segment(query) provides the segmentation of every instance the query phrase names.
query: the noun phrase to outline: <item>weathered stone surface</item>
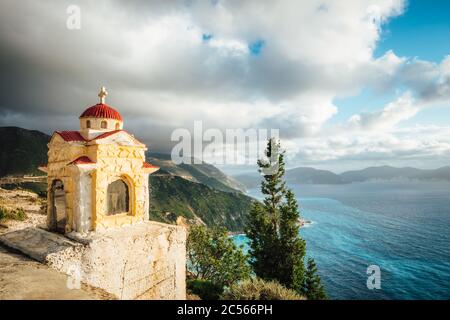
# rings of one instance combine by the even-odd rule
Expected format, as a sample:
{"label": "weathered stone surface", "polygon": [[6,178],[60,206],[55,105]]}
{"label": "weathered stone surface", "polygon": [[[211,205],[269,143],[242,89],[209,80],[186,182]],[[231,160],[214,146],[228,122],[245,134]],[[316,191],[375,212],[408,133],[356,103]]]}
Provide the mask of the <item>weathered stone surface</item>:
{"label": "weathered stone surface", "polygon": [[82,284],[80,289],[67,287],[68,276],[60,273],[40,263],[19,254],[14,253],[0,246],[0,300],[69,300],[114,299],[112,296],[99,289]]}
{"label": "weathered stone surface", "polygon": [[184,227],[163,224],[149,221],[113,229],[85,234],[72,233],[67,235],[70,239],[63,236],[38,229],[32,228],[11,232],[0,236],[0,241],[8,246],[21,251],[30,256],[67,275],[76,270],[84,283],[102,289],[120,299],[185,299],[186,295],[185,286],[185,274],[186,254],[185,250],[186,231]]}
{"label": "weathered stone surface", "polygon": [[22,252],[34,259],[40,262],[46,263],[47,256],[57,253],[61,254],[62,251],[73,251],[75,247],[81,247],[81,244],[77,243],[57,234],[51,233],[38,228],[31,227],[10,232],[0,235],[0,242],[9,247]]}

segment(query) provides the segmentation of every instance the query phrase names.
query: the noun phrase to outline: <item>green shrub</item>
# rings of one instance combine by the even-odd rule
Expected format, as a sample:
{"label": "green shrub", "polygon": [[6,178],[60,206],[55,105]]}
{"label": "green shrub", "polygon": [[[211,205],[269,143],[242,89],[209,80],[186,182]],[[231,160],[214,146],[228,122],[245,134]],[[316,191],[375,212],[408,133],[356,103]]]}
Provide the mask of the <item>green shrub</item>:
{"label": "green shrub", "polygon": [[187,288],[189,292],[194,294],[198,296],[203,300],[219,300],[221,295],[223,292],[223,287],[212,282],[207,280],[196,279],[194,280],[187,280]]}
{"label": "green shrub", "polygon": [[13,210],[13,215],[15,220],[23,221],[27,219],[27,216],[25,212],[22,208],[17,208],[19,209]]}
{"label": "green shrub", "polygon": [[27,219],[27,216],[25,212],[22,208],[14,209],[8,209],[2,206],[0,206],[0,221],[5,220],[14,220],[23,221]]}
{"label": "green shrub", "polygon": [[223,294],[222,299],[227,300],[304,300],[304,298],[294,291],[286,288],[277,282],[273,281],[265,281],[261,279],[257,278],[256,279],[246,280],[239,283],[233,285]]}
{"label": "green shrub", "polygon": [[242,250],[233,241],[228,235],[226,229],[217,227],[209,228],[202,226],[194,226],[190,227],[188,239],[187,243],[188,269],[194,279],[207,280],[222,287],[228,287],[236,282],[249,278],[250,274],[250,268],[247,262],[247,257]]}

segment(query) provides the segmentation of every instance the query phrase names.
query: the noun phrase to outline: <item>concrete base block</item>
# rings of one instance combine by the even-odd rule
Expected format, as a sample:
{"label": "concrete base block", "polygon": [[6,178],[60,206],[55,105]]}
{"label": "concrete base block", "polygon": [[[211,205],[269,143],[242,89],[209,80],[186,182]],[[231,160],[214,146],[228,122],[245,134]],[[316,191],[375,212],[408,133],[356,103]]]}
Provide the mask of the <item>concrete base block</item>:
{"label": "concrete base block", "polygon": [[36,228],[31,228],[11,232],[0,237],[0,241],[8,246],[21,251],[33,258],[38,260],[63,273],[72,275],[75,281],[78,279],[89,285],[100,288],[120,299],[186,299],[185,283],[186,249],[186,229],[183,227],[148,221],[128,226],[84,234],[71,233],[64,236],[52,233]]}

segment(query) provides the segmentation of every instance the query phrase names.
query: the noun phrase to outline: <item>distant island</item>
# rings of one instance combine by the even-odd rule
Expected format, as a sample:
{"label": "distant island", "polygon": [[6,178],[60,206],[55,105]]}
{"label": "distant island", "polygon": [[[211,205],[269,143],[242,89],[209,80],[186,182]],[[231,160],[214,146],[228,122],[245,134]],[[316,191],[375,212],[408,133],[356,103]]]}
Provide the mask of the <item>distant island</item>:
{"label": "distant island", "polygon": [[[370,167],[362,170],[348,171],[338,174],[325,170],[320,170],[308,167],[297,167],[286,171],[286,179],[287,183],[296,184],[345,184],[357,182],[395,180],[399,180],[442,181],[450,181],[450,165],[436,169],[420,169],[409,167],[398,168],[390,166],[380,166],[378,167]],[[233,177],[247,188],[253,188],[258,186],[261,180],[261,176],[257,173],[251,173],[247,174],[240,174]]]}

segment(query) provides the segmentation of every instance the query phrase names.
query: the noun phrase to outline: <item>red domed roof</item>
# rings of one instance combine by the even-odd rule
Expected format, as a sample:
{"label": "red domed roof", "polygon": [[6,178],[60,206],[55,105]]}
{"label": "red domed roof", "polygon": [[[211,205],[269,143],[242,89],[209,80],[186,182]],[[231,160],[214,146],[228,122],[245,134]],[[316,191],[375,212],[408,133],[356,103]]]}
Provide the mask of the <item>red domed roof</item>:
{"label": "red domed roof", "polygon": [[100,103],[86,109],[81,115],[80,118],[85,118],[89,117],[98,118],[104,118],[113,119],[121,121],[123,121],[121,114],[118,111],[111,107],[105,104]]}

